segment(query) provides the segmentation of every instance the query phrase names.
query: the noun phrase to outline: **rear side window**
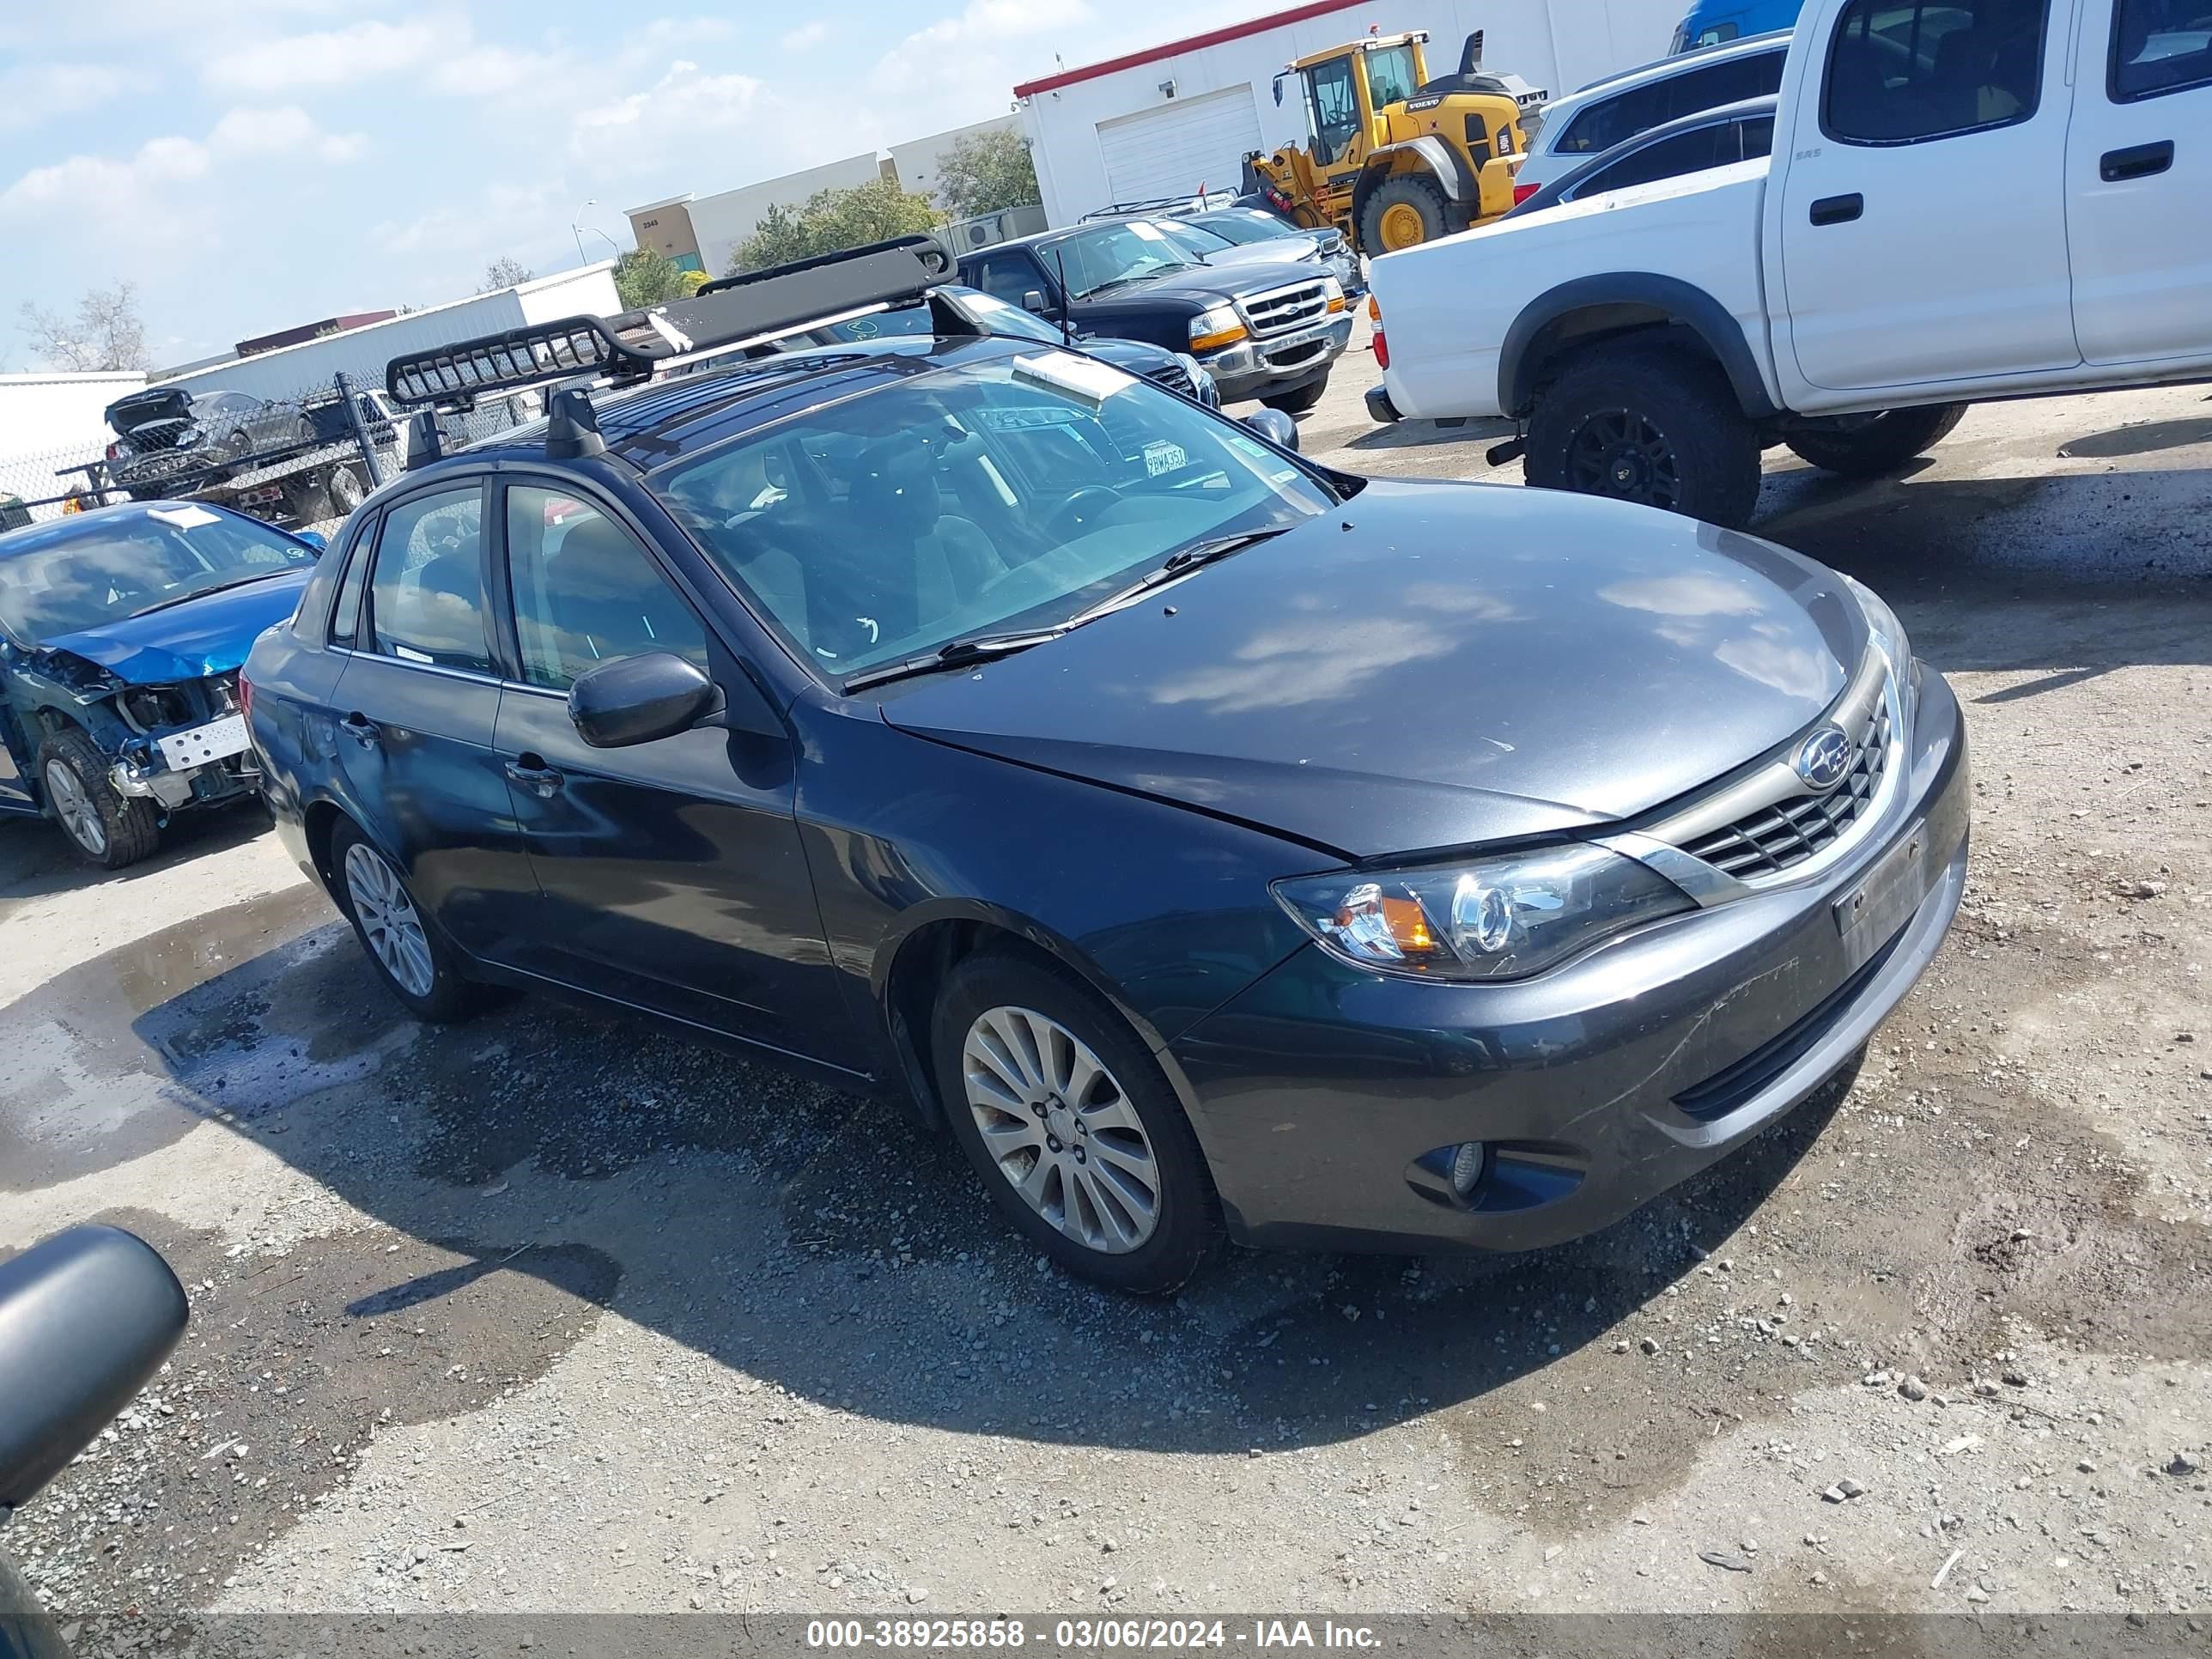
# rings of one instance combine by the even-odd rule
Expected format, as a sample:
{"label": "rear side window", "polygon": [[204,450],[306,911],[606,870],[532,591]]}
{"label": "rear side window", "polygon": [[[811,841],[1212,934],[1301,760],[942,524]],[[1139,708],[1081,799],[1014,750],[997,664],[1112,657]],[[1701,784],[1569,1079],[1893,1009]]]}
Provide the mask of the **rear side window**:
{"label": "rear side window", "polygon": [[2115,101],[2132,101],[2195,87],[2212,86],[2212,0],[2117,0],[2108,82],[2109,96]]}
{"label": "rear side window", "polygon": [[1636,88],[1595,103],[1571,119],[1563,131],[1556,147],[1559,152],[1588,155],[1597,154],[1668,119],[1664,82]]}
{"label": "rear side window", "polygon": [[1573,191],[1575,199],[1585,199],[1595,194],[1683,175],[1740,160],[1735,127],[1725,123],[1681,133],[1648,144],[1601,171],[1588,183]]}
{"label": "rear side window", "polygon": [[507,491],[507,548],[523,677],[531,685],[563,691],[580,676],[604,662],[658,651],[676,652],[703,670],[708,665],[705,629],[633,536],[596,507],[550,488],[517,486]]}
{"label": "rear side window", "polygon": [[1824,129],[1840,142],[1875,144],[1911,143],[2016,124],[2032,118],[2038,107],[2050,0],[1974,0],[1974,3],[1898,4],[1898,0],[1851,0],[1839,18],[1829,52],[1823,98]]}
{"label": "rear side window", "polygon": [[483,616],[482,490],[473,486],[415,498],[389,510],[379,539],[370,589],[369,613],[374,651],[400,660],[489,673],[491,665]]}
{"label": "rear side window", "polygon": [[1779,90],[1785,49],[1761,52],[1672,76],[1630,90],[1591,106],[1571,121],[1556,148],[1562,151],[1592,155],[1667,122],[1743,100],[1773,94]]}

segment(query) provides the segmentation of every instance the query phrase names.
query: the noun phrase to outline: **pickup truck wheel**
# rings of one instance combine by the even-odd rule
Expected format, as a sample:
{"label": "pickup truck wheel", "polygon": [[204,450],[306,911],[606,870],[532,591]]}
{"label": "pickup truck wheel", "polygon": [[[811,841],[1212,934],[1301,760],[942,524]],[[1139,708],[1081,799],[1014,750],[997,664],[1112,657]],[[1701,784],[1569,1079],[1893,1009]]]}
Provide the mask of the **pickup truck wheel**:
{"label": "pickup truck wheel", "polygon": [[1626,345],[1593,349],[1578,357],[1541,396],[1529,422],[1523,473],[1529,484],[1627,500],[1735,529],[1747,524],[1755,508],[1761,478],[1759,441],[1720,367],[1708,359],[1672,347]]}
{"label": "pickup truck wheel", "polygon": [[330,469],[327,478],[327,500],[332,516],[349,517],[365,497],[361,480],[350,466],[337,464]]}
{"label": "pickup truck wheel", "polygon": [[1442,238],[1449,231],[1445,198],[1442,191],[1430,179],[1417,175],[1403,174],[1385,180],[1373,191],[1362,210],[1359,228],[1359,251],[1372,255],[1392,252]]}
{"label": "pickup truck wheel", "polygon": [[88,862],[104,869],[117,870],[145,859],[155,850],[160,821],[152,802],[143,798],[124,798],[109,783],[107,763],[90,740],[79,731],[64,730],[48,738],[38,753],[38,770],[48,808],[77,853]]}
{"label": "pickup truck wheel", "polygon": [[1866,416],[1843,418],[1828,426],[1790,432],[1785,441],[1790,449],[1811,465],[1849,477],[1870,478],[1892,471],[1931,447],[1956,428],[1969,405],[1953,404],[1880,411]]}
{"label": "pickup truck wheel", "polygon": [[1327,390],[1327,380],[1326,376],[1312,383],[1286,393],[1262,397],[1259,401],[1266,407],[1294,415],[1308,412],[1318,405]]}

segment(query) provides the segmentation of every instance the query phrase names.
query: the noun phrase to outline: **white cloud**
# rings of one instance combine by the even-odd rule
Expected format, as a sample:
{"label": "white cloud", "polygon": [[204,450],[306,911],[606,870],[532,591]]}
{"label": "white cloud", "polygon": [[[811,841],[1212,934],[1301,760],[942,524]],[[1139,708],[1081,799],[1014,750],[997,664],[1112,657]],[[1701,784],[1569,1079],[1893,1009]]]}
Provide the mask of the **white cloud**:
{"label": "white cloud", "polygon": [[678,139],[742,127],[752,121],[765,84],[756,77],[738,73],[708,74],[690,60],[678,60],[648,88],[580,112],[571,123],[571,152],[607,167],[648,155],[673,151]]}
{"label": "white cloud", "polygon": [[174,135],[154,138],[125,158],[82,155],[25,173],[0,193],[0,217],[29,217],[58,211],[150,231],[155,224],[172,224],[186,215],[178,190],[204,177],[220,165],[269,157],[304,158],[333,164],[356,160],[368,148],[364,135],[325,133],[296,106],[274,108],[235,108],[225,113],[203,141]]}
{"label": "white cloud", "polygon": [[334,165],[359,159],[368,147],[365,134],[331,134],[322,131],[307,112],[295,105],[273,108],[236,107],[226,112],[209,135],[207,148],[219,156],[270,155],[307,155]]}
{"label": "white cloud", "polygon": [[780,38],[779,45],[786,51],[796,52],[818,45],[828,38],[830,31],[826,21],[817,19],[786,32]]}
{"label": "white cloud", "polygon": [[0,131],[28,129],[55,117],[94,108],[112,100],[135,84],[134,78],[112,67],[100,64],[48,62],[21,64],[0,72]]}
{"label": "white cloud", "polygon": [[370,19],[338,29],[270,38],[225,48],[203,65],[203,80],[219,91],[269,94],[340,87],[409,70],[463,46],[470,36],[465,19],[433,13],[393,23]]}

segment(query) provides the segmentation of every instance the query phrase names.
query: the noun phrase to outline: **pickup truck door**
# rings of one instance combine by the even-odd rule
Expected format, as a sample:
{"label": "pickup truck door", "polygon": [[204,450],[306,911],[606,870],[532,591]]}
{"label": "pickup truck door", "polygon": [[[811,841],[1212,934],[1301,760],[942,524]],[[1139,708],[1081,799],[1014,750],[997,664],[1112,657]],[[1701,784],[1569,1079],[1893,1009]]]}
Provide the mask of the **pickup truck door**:
{"label": "pickup truck door", "polygon": [[2065,165],[2075,332],[2088,363],[2117,365],[2212,356],[2212,0],[2088,0],[2078,33],[2075,109]]}
{"label": "pickup truck door", "polygon": [[1814,388],[1863,391],[2027,374],[2077,365],[2063,192],[2051,186],[2065,165],[2069,95],[2065,59],[2074,0],[1844,0],[1797,37],[1787,79],[1793,140],[1775,144],[1781,183],[1770,188],[1769,211],[1778,213],[1786,335],[1799,372]]}

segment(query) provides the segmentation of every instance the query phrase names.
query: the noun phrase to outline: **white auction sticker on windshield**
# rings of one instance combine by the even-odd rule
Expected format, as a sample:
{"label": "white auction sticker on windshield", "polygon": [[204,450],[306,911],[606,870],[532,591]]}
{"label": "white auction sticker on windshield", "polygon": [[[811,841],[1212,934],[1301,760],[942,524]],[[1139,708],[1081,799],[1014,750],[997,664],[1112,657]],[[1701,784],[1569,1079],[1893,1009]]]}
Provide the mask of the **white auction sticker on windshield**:
{"label": "white auction sticker on windshield", "polygon": [[219,515],[200,506],[189,505],[179,507],[150,509],[146,516],[184,530],[220,521]]}
{"label": "white auction sticker on windshield", "polygon": [[1134,378],[1109,364],[1070,352],[1051,351],[1014,359],[1013,377],[1031,385],[1063,392],[1097,409],[1109,398],[1135,384]]}
{"label": "white auction sticker on windshield", "polygon": [[1131,221],[1127,228],[1139,238],[1152,241],[1164,241],[1167,239],[1161,231],[1150,223],[1141,221]]}

